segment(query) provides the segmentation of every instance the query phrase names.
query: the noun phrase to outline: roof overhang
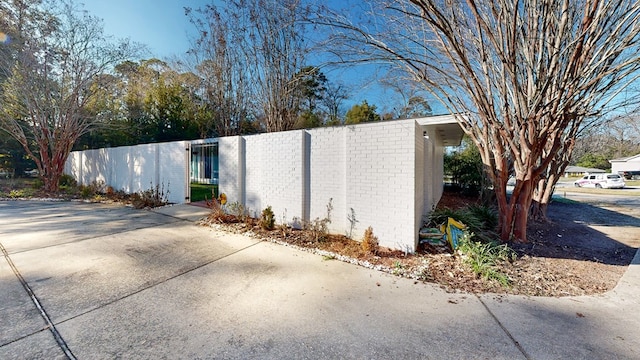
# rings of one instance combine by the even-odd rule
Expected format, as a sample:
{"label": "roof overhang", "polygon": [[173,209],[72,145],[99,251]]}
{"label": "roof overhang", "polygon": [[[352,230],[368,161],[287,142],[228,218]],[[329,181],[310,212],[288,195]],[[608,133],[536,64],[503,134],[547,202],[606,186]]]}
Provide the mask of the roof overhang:
{"label": "roof overhang", "polygon": [[419,118],[413,119],[426,131],[430,130],[436,133],[439,139],[439,140],[443,146],[460,146],[464,133],[454,115],[439,115],[428,117]]}

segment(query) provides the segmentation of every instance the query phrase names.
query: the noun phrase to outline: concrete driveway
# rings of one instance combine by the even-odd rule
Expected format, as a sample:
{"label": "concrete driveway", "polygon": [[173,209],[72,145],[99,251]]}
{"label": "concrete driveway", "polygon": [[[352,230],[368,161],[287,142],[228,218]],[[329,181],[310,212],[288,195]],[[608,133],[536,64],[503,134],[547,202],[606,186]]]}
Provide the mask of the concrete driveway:
{"label": "concrete driveway", "polygon": [[0,316],[0,359],[352,359],[640,359],[640,311],[640,259],[638,255],[616,290],[601,296],[561,298],[532,298],[513,296],[450,294],[431,284],[423,284],[336,261],[323,261],[321,257],[282,246],[195,226],[193,221],[204,215],[205,209],[189,206],[173,206],[154,211],[136,210],[116,205],[24,201],[20,202],[0,202]]}

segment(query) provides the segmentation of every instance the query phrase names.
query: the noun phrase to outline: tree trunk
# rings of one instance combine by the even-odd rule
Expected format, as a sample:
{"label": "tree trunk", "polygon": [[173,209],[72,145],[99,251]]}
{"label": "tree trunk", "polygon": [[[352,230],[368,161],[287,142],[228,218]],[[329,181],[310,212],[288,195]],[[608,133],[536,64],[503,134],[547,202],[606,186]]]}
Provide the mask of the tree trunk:
{"label": "tree trunk", "polygon": [[499,229],[500,237],[503,242],[515,242],[524,243],[528,242],[527,233],[528,216],[532,201],[532,182],[529,180],[522,181],[518,179],[511,195],[506,202],[506,192],[502,191],[496,191],[496,195],[499,199],[498,203],[499,217]]}
{"label": "tree trunk", "polygon": [[548,222],[547,209],[552,197],[557,177],[552,173],[548,178],[544,178],[539,180],[534,191],[533,199],[530,210],[530,215],[531,219],[537,222]]}

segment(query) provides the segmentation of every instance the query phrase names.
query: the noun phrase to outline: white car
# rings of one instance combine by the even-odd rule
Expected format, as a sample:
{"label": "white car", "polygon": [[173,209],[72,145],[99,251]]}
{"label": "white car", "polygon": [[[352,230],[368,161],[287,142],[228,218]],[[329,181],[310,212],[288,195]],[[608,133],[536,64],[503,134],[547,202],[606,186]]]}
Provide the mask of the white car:
{"label": "white car", "polygon": [[602,174],[592,174],[583,176],[581,179],[575,181],[574,184],[577,187],[582,187],[609,188],[624,188],[625,183],[622,177],[618,174],[608,173]]}

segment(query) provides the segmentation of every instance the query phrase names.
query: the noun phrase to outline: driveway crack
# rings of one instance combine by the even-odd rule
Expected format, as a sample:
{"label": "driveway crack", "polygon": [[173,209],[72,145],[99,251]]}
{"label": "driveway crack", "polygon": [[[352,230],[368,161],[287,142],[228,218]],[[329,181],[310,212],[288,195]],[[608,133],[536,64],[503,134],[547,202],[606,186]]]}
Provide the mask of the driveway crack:
{"label": "driveway crack", "polygon": [[41,316],[45,322],[46,326],[52,334],[55,340],[68,359],[75,360],[76,358],[57,329],[35,294],[15,265],[9,255],[4,246],[0,242],[0,250],[11,268],[14,274],[18,279],[23,287],[38,310]]}
{"label": "driveway crack", "polygon": [[477,298],[487,311],[509,338],[517,348],[523,355],[527,360],[531,360],[532,358],[526,351],[522,346],[513,336],[506,328],[502,323],[489,308],[486,304],[481,297],[476,294]]}

